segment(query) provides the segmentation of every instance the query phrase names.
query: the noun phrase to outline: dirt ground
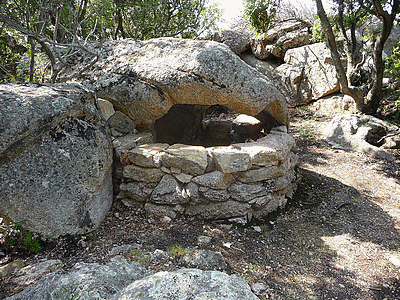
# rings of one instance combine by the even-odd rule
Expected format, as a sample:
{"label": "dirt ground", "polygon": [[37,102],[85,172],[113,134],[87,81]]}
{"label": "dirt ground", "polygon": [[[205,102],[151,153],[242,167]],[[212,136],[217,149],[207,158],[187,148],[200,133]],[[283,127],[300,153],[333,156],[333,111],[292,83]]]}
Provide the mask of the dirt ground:
{"label": "dirt ground", "polygon": [[[151,270],[171,270],[186,266],[180,255],[168,252],[171,246],[178,245],[185,251],[194,248],[201,248],[221,252],[229,266],[226,272],[239,274],[246,279],[260,299],[400,299],[400,152],[393,152],[398,159],[394,162],[379,160],[365,154],[333,149],[320,138],[321,130],[330,117],[317,116],[306,109],[294,109],[292,113],[291,131],[296,139],[300,163],[298,167],[299,182],[297,192],[285,209],[273,214],[264,220],[244,227],[232,224],[183,219],[167,222],[161,219],[148,217],[141,209],[128,208],[118,201],[114,203],[112,210],[100,228],[86,236],[66,237],[55,240],[42,241],[42,249],[37,255],[29,254],[26,250],[7,244],[4,238],[0,250],[0,267],[20,258],[25,266],[43,259],[61,258],[67,271],[78,261],[93,262],[105,262],[109,260],[111,248],[121,245],[132,245],[137,250],[124,253],[127,258],[138,261]],[[12,283],[13,275],[0,279],[0,299],[15,293],[23,288]],[[147,258],[157,249],[167,251],[170,258],[167,262],[159,263]],[[198,236],[211,236],[211,243],[202,246],[198,243]]]}

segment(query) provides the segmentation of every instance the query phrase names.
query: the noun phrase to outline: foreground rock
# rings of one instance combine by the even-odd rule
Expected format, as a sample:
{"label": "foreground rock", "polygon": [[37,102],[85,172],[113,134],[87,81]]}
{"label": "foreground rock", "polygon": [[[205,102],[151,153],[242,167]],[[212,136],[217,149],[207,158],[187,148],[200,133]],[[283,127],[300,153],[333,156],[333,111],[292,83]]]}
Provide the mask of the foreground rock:
{"label": "foreground rock", "polygon": [[115,294],[119,292],[134,281],[142,278],[148,274],[146,270],[137,263],[129,263],[121,257],[117,257],[112,259],[109,263],[103,265],[96,263],[78,263],[67,273],[60,271],[55,272],[44,276],[35,284],[28,287],[22,292],[11,297],[5,298],[8,300],[23,300],[40,299],[44,300],[57,299],[97,299],[101,300],[120,299],[114,298]]}
{"label": "foreground rock", "polygon": [[[120,110],[132,119],[139,131],[147,130],[158,119],[165,115],[174,104],[223,105],[241,113],[255,115],[264,110],[268,111],[280,124],[288,125],[288,113],[285,101],[282,95],[265,76],[250,67],[245,63],[226,46],[217,42],[167,38],[161,38],[144,41],[126,39],[119,41],[109,41],[104,44],[101,58],[85,75],[85,84],[96,91],[98,96],[110,101]],[[77,58],[76,64],[89,64],[90,57]],[[94,44],[94,51],[99,51]]]}
{"label": "foreground rock", "polygon": [[66,85],[0,85],[0,188],[1,192],[0,203],[0,215],[16,222],[20,222],[22,226],[32,231],[56,237],[60,235],[84,233],[96,228],[104,218],[112,204],[112,181],[111,177],[112,147],[104,119],[99,114],[96,108],[94,95],[78,85],[70,84]]}
{"label": "foreground rock", "polygon": [[368,115],[341,115],[334,118],[327,126],[324,130],[323,135],[324,137],[333,147],[348,150],[353,150],[370,153],[378,157],[387,159],[394,160],[393,156],[383,149],[391,149],[400,148],[400,129],[396,126],[389,123]]}
{"label": "foreground rock", "polygon": [[281,87],[281,91],[286,97],[287,101],[290,106],[295,106],[302,105],[321,98],[325,96],[339,92],[339,84],[337,78],[336,72],[329,49],[325,43],[315,43],[317,44],[308,45],[287,51],[284,58],[285,64],[282,65],[275,69],[274,73],[276,85]]}
{"label": "foreground rock", "polygon": [[196,269],[182,269],[174,272],[161,272],[135,282],[130,285],[126,288],[118,295],[113,299],[120,299],[167,300],[173,299],[186,300],[199,300],[203,299],[224,300],[228,299],[257,300],[258,298],[251,291],[248,285],[244,279],[237,275],[230,275],[217,271],[203,271]]}
{"label": "foreground rock", "polygon": [[96,263],[78,263],[67,273],[59,271],[45,275],[35,284],[30,286],[20,293],[5,299],[10,300],[22,300],[41,299],[45,300],[56,299],[116,300],[129,299],[155,300],[186,299],[211,299],[218,300],[233,299],[254,300],[258,299],[251,291],[245,280],[237,275],[230,275],[217,271],[204,271],[197,269],[183,269],[172,272],[161,272],[148,276],[148,271],[142,267],[138,263],[128,262],[121,256],[116,256],[108,263],[104,265]]}

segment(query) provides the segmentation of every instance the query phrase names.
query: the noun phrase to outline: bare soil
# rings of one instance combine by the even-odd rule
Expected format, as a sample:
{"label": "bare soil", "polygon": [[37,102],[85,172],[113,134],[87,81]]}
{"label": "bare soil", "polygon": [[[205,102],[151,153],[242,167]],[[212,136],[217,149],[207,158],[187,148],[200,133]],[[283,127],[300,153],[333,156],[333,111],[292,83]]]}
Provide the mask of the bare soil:
{"label": "bare soil", "polygon": [[[148,258],[157,249],[167,251],[172,245],[180,245],[183,249],[202,248],[221,252],[229,266],[226,272],[242,275],[261,299],[400,299],[400,153],[393,151],[397,158],[395,162],[379,160],[365,154],[333,149],[320,138],[321,128],[332,118],[328,116],[316,116],[311,112],[301,109],[292,109],[291,132],[296,138],[300,164],[297,171],[300,179],[297,192],[286,208],[271,215],[266,219],[245,227],[232,224],[185,219],[169,221],[147,216],[140,208],[125,207],[121,202],[115,202],[112,209],[100,228],[85,236],[60,238],[56,240],[48,238],[41,242],[42,250],[34,256],[20,245],[10,246],[4,235],[0,247],[0,267],[18,259],[22,260],[24,265],[32,264],[42,259],[62,259],[66,271],[79,261],[92,262],[107,262],[110,258],[110,250],[121,245],[132,245],[136,250],[122,253],[129,259],[138,261],[155,272],[161,270],[171,270],[186,266],[180,255],[168,252],[170,259],[161,263]],[[24,289],[12,283],[15,273],[0,279],[0,299]],[[211,236],[211,244],[199,245],[198,236]]]}

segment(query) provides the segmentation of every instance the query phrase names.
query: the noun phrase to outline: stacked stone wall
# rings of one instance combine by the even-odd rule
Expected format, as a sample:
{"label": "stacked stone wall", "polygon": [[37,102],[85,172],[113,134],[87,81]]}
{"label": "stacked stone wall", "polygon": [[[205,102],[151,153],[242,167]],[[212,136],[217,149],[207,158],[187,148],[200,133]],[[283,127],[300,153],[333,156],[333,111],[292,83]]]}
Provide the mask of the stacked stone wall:
{"label": "stacked stone wall", "polygon": [[118,198],[126,205],[144,206],[147,212],[155,215],[175,218],[181,216],[197,217],[205,219],[226,219],[244,223],[254,218],[261,218],[286,204],[288,198],[292,196],[296,186],[296,177],[294,168],[298,161],[297,155],[293,151],[295,144],[294,138],[286,132],[286,126],[274,128],[268,135],[258,140],[246,143],[234,144],[229,146],[207,147],[178,144],[171,145],[153,143],[151,134],[136,134],[115,138],[113,142],[116,154],[121,164],[118,173],[121,181]]}

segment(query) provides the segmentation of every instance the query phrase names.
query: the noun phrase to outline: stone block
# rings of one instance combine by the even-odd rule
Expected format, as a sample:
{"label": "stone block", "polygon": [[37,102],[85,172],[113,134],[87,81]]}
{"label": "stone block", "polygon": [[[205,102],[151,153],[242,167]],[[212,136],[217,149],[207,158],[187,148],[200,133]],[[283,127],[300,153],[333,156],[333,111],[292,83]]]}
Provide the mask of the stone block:
{"label": "stone block", "polygon": [[289,171],[293,169],[298,162],[298,156],[292,152],[290,152],[286,160],[277,166],[268,166],[257,169],[245,171],[246,172],[239,172],[234,174],[235,179],[241,182],[246,183],[254,183],[268,180],[274,178],[285,176]]}
{"label": "stone block", "polygon": [[234,177],[230,174],[225,174],[219,171],[213,171],[213,172],[198,176],[195,177],[191,180],[196,184],[212,188],[213,189],[227,189],[229,185],[235,181]]}
{"label": "stone block", "polygon": [[230,197],[230,195],[227,190],[219,190],[211,189],[211,188],[201,193],[206,200],[213,202],[222,202],[227,201]]}
{"label": "stone block", "polygon": [[156,168],[145,168],[133,165],[126,165],[123,169],[123,177],[126,178],[132,179],[136,181],[140,181],[148,183],[149,182],[159,182],[164,175],[164,172]]}
{"label": "stone block", "polygon": [[233,200],[229,200],[224,202],[217,202],[205,203],[194,205],[190,205],[186,207],[185,214],[189,216],[199,216],[205,219],[222,219],[235,217],[246,216],[251,212],[251,208],[250,204],[246,203],[241,203]]}
{"label": "stone block", "polygon": [[233,173],[248,170],[251,166],[251,159],[250,155],[246,152],[236,147],[230,146],[228,147],[212,147],[207,149],[213,158],[216,163],[217,170],[218,170],[224,173]]}
{"label": "stone block", "polygon": [[111,128],[123,134],[129,134],[135,131],[135,125],[133,121],[127,116],[121,112],[119,111],[118,111],[108,118],[108,123]]}
{"label": "stone block", "polygon": [[163,205],[159,205],[151,203],[146,203],[145,205],[145,209],[148,214],[160,217],[162,217],[166,216],[171,218],[174,219],[177,217],[177,213],[174,211],[172,207]]}
{"label": "stone block", "polygon": [[115,112],[114,108],[112,104],[112,103],[107,100],[99,98],[97,100],[98,105],[103,116],[107,121]]}
{"label": "stone block", "polygon": [[166,149],[169,145],[167,144],[144,144],[146,145],[141,145],[126,152],[126,156],[128,157],[130,163],[134,164],[138,166],[152,168],[150,167],[155,167],[154,161],[153,158],[156,154]]}
{"label": "stone block", "polygon": [[136,202],[144,202],[146,198],[145,195],[142,190],[143,186],[143,184],[138,182],[131,182],[129,183],[121,183],[120,186],[120,192],[117,198],[122,199],[126,198],[130,198],[134,200]]}
{"label": "stone block", "polygon": [[119,159],[121,158],[121,154],[124,153],[128,152],[128,151],[141,145],[149,144],[153,143],[153,136],[149,133],[141,133],[139,134],[131,134],[116,138],[112,141],[113,146],[116,154]]}
{"label": "stone block", "polygon": [[253,165],[264,166],[273,165],[286,160],[288,155],[291,150],[295,145],[295,141],[293,137],[289,134],[280,132],[272,132],[264,137],[254,142],[250,143],[246,143],[234,144],[250,155]]}
{"label": "stone block", "polygon": [[269,192],[262,183],[257,183],[253,184],[233,184],[228,188],[231,198],[237,201],[244,202],[249,202],[255,198],[259,197],[266,196]]}
{"label": "stone block", "polygon": [[150,197],[150,201],[157,204],[171,205],[176,204],[180,204],[185,203],[189,201],[189,197],[187,196],[186,192],[175,178],[174,176],[170,175],[165,175],[153,191]]}
{"label": "stone block", "polygon": [[192,180],[193,176],[188,174],[182,173],[178,173],[180,174],[174,174],[175,178],[177,178],[180,182],[184,183],[188,183]]}
{"label": "stone block", "polygon": [[180,168],[183,172],[192,175],[199,175],[204,174],[205,170],[207,166],[207,153],[205,148],[200,146],[193,146],[180,144],[176,144],[171,146],[164,152],[160,154],[159,159],[163,166],[168,167]]}

